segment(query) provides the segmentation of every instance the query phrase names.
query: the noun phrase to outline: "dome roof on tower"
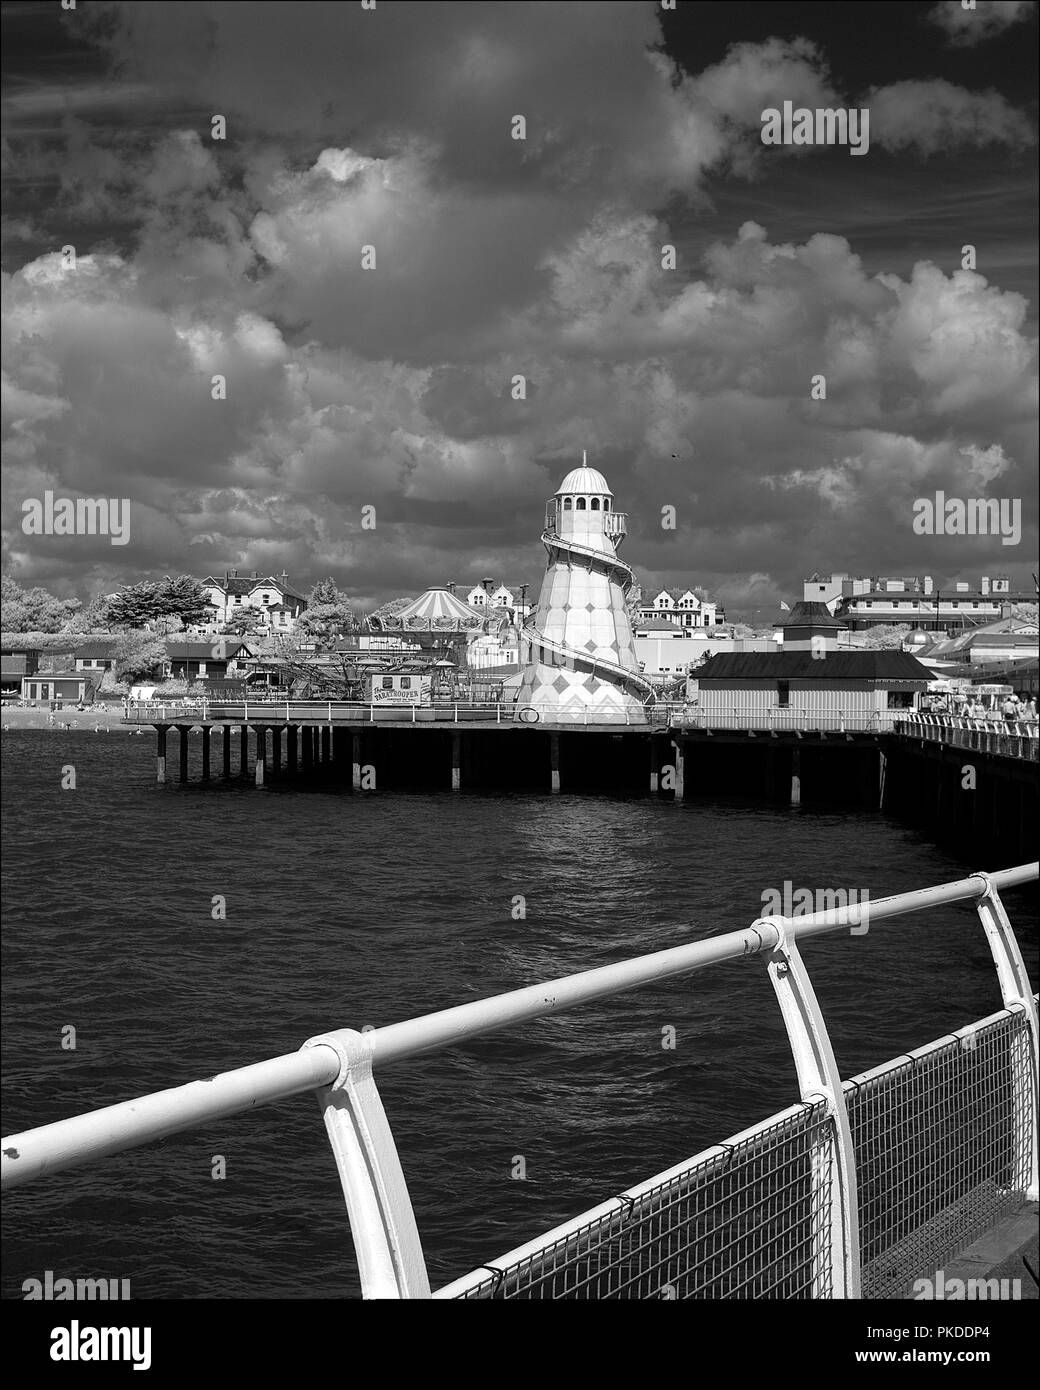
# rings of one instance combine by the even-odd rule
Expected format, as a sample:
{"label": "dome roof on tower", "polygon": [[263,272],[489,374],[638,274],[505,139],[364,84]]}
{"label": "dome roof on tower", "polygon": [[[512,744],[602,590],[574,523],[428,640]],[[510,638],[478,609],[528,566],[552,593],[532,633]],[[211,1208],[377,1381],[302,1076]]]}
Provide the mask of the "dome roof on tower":
{"label": "dome roof on tower", "polygon": [[582,494],[595,494],[613,496],[604,476],[597,470],[584,465],[572,470],[564,479],[557,491],[557,496],[567,493]]}

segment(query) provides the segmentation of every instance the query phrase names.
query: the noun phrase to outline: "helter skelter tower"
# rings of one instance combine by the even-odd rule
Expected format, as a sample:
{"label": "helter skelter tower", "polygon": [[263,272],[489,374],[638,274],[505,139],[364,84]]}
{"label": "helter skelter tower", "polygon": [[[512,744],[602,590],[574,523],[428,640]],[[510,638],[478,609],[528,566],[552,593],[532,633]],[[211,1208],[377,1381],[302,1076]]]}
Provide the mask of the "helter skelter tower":
{"label": "helter skelter tower", "polygon": [[523,670],[515,718],[528,723],[647,724],[646,706],[653,701],[653,687],[640,673],[625,599],[633,583],[632,569],[619,558],[618,551],[626,533],[626,515],[613,510],[613,496],[603,475],[589,466],[584,456],[582,466],[571,471],[546,506],[545,527],[541,539],[549,555],[535,619],[523,630],[521,656]]}

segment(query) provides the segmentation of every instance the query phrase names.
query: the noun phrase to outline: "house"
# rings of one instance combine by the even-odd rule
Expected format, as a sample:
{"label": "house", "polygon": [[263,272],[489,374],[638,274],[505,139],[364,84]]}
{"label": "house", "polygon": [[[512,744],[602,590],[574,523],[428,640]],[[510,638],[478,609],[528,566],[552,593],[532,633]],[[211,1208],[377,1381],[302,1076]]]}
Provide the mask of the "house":
{"label": "house", "polygon": [[86,672],[72,671],[52,671],[23,676],[21,690],[22,699],[33,704],[47,703],[58,709],[64,704],[93,703],[99,677]]}
{"label": "house", "polygon": [[78,647],[72,652],[72,660],[76,671],[107,671],[115,665],[115,651],[120,639],[116,637],[91,639]]}
{"label": "house", "polygon": [[165,643],[167,655],[163,667],[163,679],[209,680],[226,678],[236,661],[254,658],[256,654],[244,640],[237,638],[219,637],[209,642],[170,636]]}
{"label": "house", "polygon": [[715,603],[700,598],[691,590],[665,589],[660,591],[652,601],[641,603],[637,610],[639,623],[652,622],[664,618],[683,627],[711,627],[724,621],[724,614]]}
{"label": "house", "polygon": [[40,653],[36,648],[19,648],[5,645],[0,651],[0,687],[5,694],[21,694],[23,677],[35,674],[38,669]]}
{"label": "house", "polygon": [[[534,606],[527,601],[527,592],[530,586],[526,584],[509,585],[505,584],[494,585],[493,579],[486,579],[474,586],[465,597],[465,601],[470,607],[480,610],[488,611],[495,608],[509,609],[516,621],[522,623]],[[455,584],[448,584],[448,589],[454,596]]]}
{"label": "house", "polygon": [[225,624],[245,609],[256,609],[260,622],[276,631],[291,631],[297,619],[307,606],[307,599],[289,583],[287,574],[284,570],[280,576],[261,576],[257,570],[250,576],[240,576],[237,569],[226,571],[223,580],[210,576],[201,581],[210,605],[215,611],[215,623]]}
{"label": "house", "polygon": [[819,656],[810,651],[785,651],[770,653],[738,653],[713,656],[697,671],[696,684],[699,701],[699,716],[706,726],[727,727],[775,727],[886,728],[908,710],[916,708],[934,674],[913,655],[899,651],[829,651]]}

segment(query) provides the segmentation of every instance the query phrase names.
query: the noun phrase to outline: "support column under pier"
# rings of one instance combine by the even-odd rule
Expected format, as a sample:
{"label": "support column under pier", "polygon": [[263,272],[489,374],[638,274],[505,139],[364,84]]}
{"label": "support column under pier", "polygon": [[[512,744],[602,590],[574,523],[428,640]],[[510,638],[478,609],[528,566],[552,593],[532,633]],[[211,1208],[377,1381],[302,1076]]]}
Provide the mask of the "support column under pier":
{"label": "support column under pier", "polygon": [[249,730],[247,725],[243,723],[240,730],[240,764],[239,769],[240,775],[246,775],[249,767]]}
{"label": "support column under pier", "polygon": [[800,749],[796,747],[792,750],[791,765],[790,798],[790,806],[799,806],[801,799],[801,774]]}
{"label": "support column under pier", "polygon": [[685,790],[685,750],[681,738],[673,739],[673,747],[675,756],[674,799],[676,803],[684,802]]}
{"label": "support column under pier", "polygon": [[460,790],[461,784],[461,736],[457,732],[452,734],[451,749],[452,764],[451,769],[451,787],[454,792]]}
{"label": "support column under pier", "polygon": [[202,780],[209,780],[210,776],[210,742],[211,730],[209,726],[203,726],[202,731]]}
{"label": "support column under pier", "polygon": [[352,788],[359,791],[361,787],[361,732],[353,732],[352,737]]}
{"label": "support column under pier", "polygon": [[299,731],[301,743],[300,754],[300,763],[302,775],[307,775],[312,771],[313,763],[313,749],[312,730],[310,726],[302,726]]}
{"label": "support column under pier", "polygon": [[298,730],[296,725],[289,725],[286,732],[286,773],[294,777],[298,769]]}
{"label": "support column under pier", "polygon": [[188,779],[188,738],[190,731],[190,726],[177,726],[179,735],[179,779],[181,783],[186,783]]}
{"label": "support column under pier", "polygon": [[326,771],[331,760],[331,728],[327,726],[323,726],[320,731],[321,749],[321,761]]}
{"label": "support column under pier", "polygon": [[225,725],[222,730],[222,743],[223,777],[230,780],[232,773],[231,742],[231,729],[229,725]]}
{"label": "support column under pier", "polygon": [[254,727],[256,749],[254,779],[256,787],[263,786],[265,781],[266,745],[266,737],[267,731],[266,727]]}
{"label": "support column under pier", "polygon": [[157,784],[166,784],[167,739],[168,725],[156,726],[157,737],[156,758],[157,771],[156,776]]}
{"label": "support column under pier", "polygon": [[560,793],[560,758],[559,733],[551,733],[550,738],[550,763],[551,783],[550,788],[552,793]]}
{"label": "support column under pier", "polygon": [[272,737],[271,772],[272,776],[276,777],[280,775],[281,769],[281,759],[282,727],[273,727],[271,731]]}

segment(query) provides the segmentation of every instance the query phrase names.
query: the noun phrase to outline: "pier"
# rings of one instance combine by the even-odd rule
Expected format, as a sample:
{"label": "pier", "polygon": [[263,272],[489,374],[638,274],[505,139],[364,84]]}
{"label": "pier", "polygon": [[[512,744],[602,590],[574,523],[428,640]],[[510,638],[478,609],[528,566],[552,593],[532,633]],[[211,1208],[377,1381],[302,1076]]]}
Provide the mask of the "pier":
{"label": "pier", "polygon": [[776,804],[884,810],[942,841],[1009,863],[1029,852],[1038,830],[1037,726],[1010,729],[1003,721],[959,721],[897,711],[885,722],[836,714],[815,720],[739,709],[709,724],[695,712],[675,703],[651,707],[643,724],[525,722],[501,704],[453,704],[401,707],[338,702],[244,701],[180,706],[152,705],[129,708],[124,723],[156,729],[156,782],[247,778],[258,788],[301,779],[366,793],[411,789],[440,790],[595,791],[659,796],[680,803],[701,797],[740,796]]}
{"label": "pier", "polygon": [[[986,1233],[1029,1212],[1037,1200],[1037,1002],[1000,892],[1038,879],[1037,862],[871,901],[868,930],[928,931],[923,909],[956,902],[972,902],[991,954],[1002,1008],[855,1077],[842,1078],[799,942],[838,932],[846,950],[866,929],[859,905],[803,915],[762,917],[745,928],[374,1029],[339,1028],[308,1039],[298,1051],[7,1137],[2,1142],[2,1185],[12,1188],[35,1181],[310,1091],[317,1099],[344,1196],[365,1299],[449,1299],[910,1298],[918,1277],[932,1277]],[[791,1048],[797,1085],[762,1122],[634,1186],[439,1288],[432,1287],[404,1171],[376,1079],[386,1067],[666,980],[723,964],[767,973]]]}

